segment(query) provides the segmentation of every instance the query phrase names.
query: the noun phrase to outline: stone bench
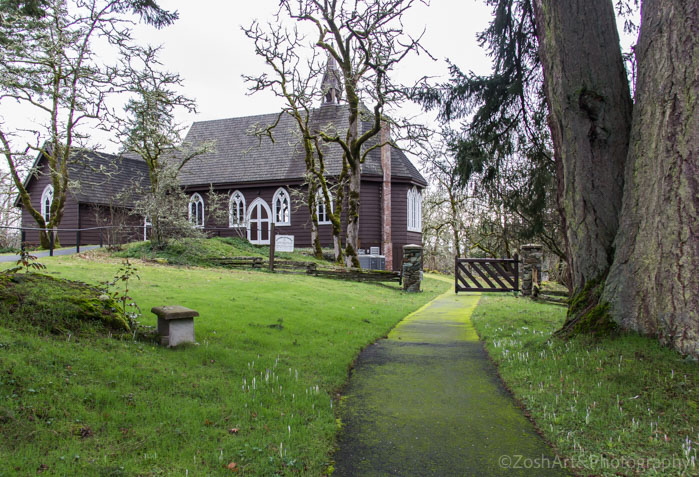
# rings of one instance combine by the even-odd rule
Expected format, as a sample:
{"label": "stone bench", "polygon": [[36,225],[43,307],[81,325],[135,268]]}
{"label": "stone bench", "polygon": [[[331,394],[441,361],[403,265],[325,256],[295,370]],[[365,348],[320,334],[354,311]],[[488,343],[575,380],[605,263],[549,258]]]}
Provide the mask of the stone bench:
{"label": "stone bench", "polygon": [[158,333],[161,339],[161,345],[173,347],[183,343],[195,343],[194,324],[194,317],[200,316],[197,311],[181,306],[163,306],[161,307],[154,307],[150,310],[158,317],[157,328]]}

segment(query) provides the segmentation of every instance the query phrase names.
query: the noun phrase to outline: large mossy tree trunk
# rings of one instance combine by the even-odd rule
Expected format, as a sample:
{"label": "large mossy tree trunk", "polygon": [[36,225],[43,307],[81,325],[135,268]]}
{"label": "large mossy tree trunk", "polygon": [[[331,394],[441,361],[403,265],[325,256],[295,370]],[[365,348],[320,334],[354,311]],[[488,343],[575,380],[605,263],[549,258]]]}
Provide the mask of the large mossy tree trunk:
{"label": "large mossy tree trunk", "polygon": [[349,147],[344,156],[344,161],[349,167],[347,185],[347,222],[345,242],[345,265],[348,267],[361,268],[358,257],[359,237],[359,217],[360,211],[362,151],[359,142],[359,115],[360,101],[353,85],[347,85],[347,95],[349,106],[349,127],[347,132],[346,143]]}
{"label": "large mossy tree trunk", "polygon": [[699,8],[694,2],[645,0],[642,5],[641,33],[637,47],[638,82],[631,123],[631,104],[622,63],[611,1],[607,0],[534,0],[545,85],[559,177],[559,202],[566,221],[566,234],[574,292],[568,318],[559,336],[582,331],[604,332],[615,325],[658,337],[682,352],[699,357],[699,277],[699,239],[697,213],[699,207],[698,166],[699,123],[697,105],[699,90],[699,49],[697,43]]}
{"label": "large mossy tree trunk", "polygon": [[321,259],[323,255],[319,237],[317,207],[316,196],[317,186],[315,181],[309,179],[308,183],[307,196],[307,204],[311,220],[311,240],[313,255],[316,258]]}
{"label": "large mossy tree trunk", "polygon": [[357,251],[359,242],[359,220],[360,204],[361,182],[361,167],[359,166],[350,170],[348,185],[348,204],[347,223],[345,253],[345,262],[346,266],[351,267],[360,268]]}
{"label": "large mossy tree trunk", "polygon": [[640,37],[636,50],[638,76],[619,232],[616,239],[614,261],[606,281],[602,300],[609,303],[609,312],[623,328],[636,330],[645,334],[656,335],[682,352],[699,356],[699,43],[699,4],[691,1],[643,0]]}
{"label": "large mossy tree trunk", "polygon": [[545,91],[550,113],[549,120],[558,172],[559,207],[565,220],[569,266],[574,292],[581,292],[587,283],[606,275],[613,257],[613,242],[617,232],[622,200],[624,168],[628,148],[632,106],[626,74],[623,63],[612,3],[608,0],[534,0],[540,55],[543,67]]}

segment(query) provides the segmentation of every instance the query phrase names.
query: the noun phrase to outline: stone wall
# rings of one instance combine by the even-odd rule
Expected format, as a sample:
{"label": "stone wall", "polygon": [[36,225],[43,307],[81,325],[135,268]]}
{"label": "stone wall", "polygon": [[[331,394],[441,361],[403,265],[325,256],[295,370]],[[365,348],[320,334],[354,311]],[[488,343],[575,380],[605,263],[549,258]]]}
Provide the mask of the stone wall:
{"label": "stone wall", "polygon": [[519,253],[522,264],[520,268],[521,270],[521,291],[524,296],[536,295],[541,284],[543,256],[543,246],[538,244],[528,244],[520,247]]}
{"label": "stone wall", "polygon": [[419,292],[422,275],[422,262],[423,248],[422,246],[410,244],[403,246],[403,262],[402,271],[403,289],[408,292]]}

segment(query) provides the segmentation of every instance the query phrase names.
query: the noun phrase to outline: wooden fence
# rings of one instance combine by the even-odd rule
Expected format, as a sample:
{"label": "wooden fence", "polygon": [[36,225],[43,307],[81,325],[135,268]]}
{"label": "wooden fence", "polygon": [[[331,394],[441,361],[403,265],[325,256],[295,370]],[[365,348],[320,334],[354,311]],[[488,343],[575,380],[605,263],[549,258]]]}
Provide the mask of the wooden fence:
{"label": "wooden fence", "polygon": [[513,259],[467,258],[455,258],[455,292],[466,291],[479,291],[483,292],[498,291],[519,291],[519,258],[516,254]]}

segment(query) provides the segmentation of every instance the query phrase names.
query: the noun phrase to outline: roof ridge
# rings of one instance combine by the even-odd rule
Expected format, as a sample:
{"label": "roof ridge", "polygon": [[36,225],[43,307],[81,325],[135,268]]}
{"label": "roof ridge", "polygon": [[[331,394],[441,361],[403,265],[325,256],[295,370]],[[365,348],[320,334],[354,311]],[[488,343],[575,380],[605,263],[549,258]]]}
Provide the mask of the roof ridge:
{"label": "roof ridge", "polygon": [[219,122],[237,119],[246,119],[259,117],[272,116],[276,116],[283,113],[283,111],[273,113],[268,113],[252,115],[244,116],[237,116],[205,120],[197,121],[193,121],[192,125],[197,124]]}

